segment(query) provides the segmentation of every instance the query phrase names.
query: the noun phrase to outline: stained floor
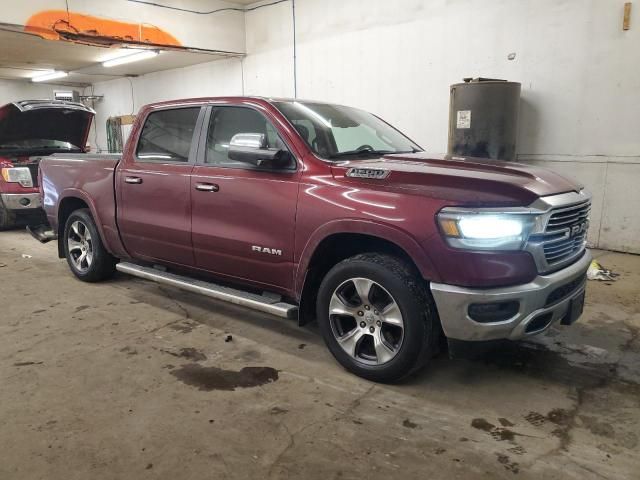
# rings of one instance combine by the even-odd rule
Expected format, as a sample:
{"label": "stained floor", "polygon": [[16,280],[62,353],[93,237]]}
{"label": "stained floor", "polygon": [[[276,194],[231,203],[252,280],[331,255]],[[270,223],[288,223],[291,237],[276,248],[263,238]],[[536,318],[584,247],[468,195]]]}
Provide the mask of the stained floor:
{"label": "stained floor", "polygon": [[507,345],[474,361],[436,358],[426,370],[404,385],[375,385],[344,372],[328,354],[315,327],[300,328],[289,322],[125,276],[97,286],[80,283],[71,276],[65,262],[57,259],[55,245],[40,245],[21,231],[0,233],[0,479],[250,479],[264,478],[349,479],[375,478],[484,479],[640,479],[640,256],[593,251],[602,263],[622,276],[612,284],[589,282],[585,315],[575,326],[556,330],[532,342]]}

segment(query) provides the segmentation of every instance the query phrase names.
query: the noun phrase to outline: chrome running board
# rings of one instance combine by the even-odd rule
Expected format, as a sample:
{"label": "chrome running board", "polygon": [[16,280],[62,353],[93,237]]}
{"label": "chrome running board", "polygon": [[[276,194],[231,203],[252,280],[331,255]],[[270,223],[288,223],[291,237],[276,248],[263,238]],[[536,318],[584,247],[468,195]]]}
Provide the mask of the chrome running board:
{"label": "chrome running board", "polygon": [[259,295],[199,280],[162,271],[154,268],[141,266],[131,263],[123,262],[116,265],[118,271],[158,283],[178,288],[187,291],[249,308],[284,318],[297,319],[298,307],[281,301],[280,297],[272,294]]}

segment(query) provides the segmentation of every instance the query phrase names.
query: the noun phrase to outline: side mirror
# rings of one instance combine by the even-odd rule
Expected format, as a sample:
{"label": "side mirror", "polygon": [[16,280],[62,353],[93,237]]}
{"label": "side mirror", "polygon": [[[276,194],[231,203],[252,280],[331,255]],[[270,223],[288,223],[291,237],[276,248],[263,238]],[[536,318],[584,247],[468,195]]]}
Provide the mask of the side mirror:
{"label": "side mirror", "polygon": [[285,150],[268,149],[268,147],[266,135],[255,133],[240,133],[233,136],[229,144],[228,157],[231,160],[247,163],[262,168],[287,168],[291,163],[291,156],[289,152]]}

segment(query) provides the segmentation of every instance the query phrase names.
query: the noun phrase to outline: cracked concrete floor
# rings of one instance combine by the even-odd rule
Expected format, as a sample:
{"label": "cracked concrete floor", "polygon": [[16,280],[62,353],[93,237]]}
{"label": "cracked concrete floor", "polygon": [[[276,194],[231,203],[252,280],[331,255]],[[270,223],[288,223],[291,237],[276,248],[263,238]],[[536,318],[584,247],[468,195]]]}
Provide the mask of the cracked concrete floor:
{"label": "cracked concrete floor", "polygon": [[268,316],[124,276],[102,285],[78,283],[55,253],[55,244],[39,245],[22,231],[0,233],[0,274],[2,289],[0,320],[0,479],[90,479],[361,478],[495,479],[499,478],[628,479],[640,476],[640,256],[594,252],[605,265],[622,275],[612,285],[590,282],[585,316],[573,327],[557,330],[530,343],[506,346],[475,361],[436,358],[426,370],[405,385],[387,386],[373,384],[344,372],[331,357],[314,327],[303,328]]}

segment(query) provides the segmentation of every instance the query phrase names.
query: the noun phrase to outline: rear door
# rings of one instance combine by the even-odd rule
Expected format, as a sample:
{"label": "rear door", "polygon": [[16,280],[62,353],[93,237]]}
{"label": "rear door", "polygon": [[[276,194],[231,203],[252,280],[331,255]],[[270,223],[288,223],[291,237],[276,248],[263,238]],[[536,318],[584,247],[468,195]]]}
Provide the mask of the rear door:
{"label": "rear door", "polygon": [[118,200],[118,223],[124,245],[133,257],[188,266],[195,265],[191,240],[191,175],[195,164],[198,141],[205,108],[199,106],[190,106],[153,109],[146,118],[136,147],[118,170],[117,179],[120,196]]}
{"label": "rear door", "polygon": [[197,267],[222,275],[287,290],[292,286],[294,251],[294,234],[299,178],[299,170],[293,157],[290,168],[276,169],[260,169],[251,165],[228,159],[228,149],[231,138],[238,133],[261,133],[267,136],[269,147],[290,150],[280,136],[265,112],[246,106],[212,106],[205,120],[206,128],[201,139],[199,158],[192,176],[192,236]]}

